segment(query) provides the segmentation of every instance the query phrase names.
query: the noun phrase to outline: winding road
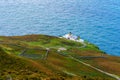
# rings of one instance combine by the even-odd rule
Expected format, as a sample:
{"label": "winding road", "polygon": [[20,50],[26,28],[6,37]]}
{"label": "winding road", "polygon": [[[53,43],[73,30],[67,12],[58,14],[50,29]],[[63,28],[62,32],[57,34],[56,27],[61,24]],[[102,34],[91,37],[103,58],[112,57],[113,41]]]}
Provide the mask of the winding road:
{"label": "winding road", "polygon": [[116,79],[116,80],[120,80],[120,76],[119,78],[117,75],[106,72],[93,66],[82,61],[80,61],[80,60],[75,58],[71,56],[68,57],[78,62],[83,64],[96,70],[107,75],[112,77]]}

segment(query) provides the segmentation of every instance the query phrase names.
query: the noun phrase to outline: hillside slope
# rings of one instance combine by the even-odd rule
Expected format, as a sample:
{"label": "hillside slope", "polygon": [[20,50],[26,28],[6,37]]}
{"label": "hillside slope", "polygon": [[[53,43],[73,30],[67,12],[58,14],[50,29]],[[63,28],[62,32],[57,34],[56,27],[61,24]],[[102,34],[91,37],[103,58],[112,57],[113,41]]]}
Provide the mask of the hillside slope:
{"label": "hillside slope", "polygon": [[86,46],[85,46],[81,43],[76,42],[60,38],[51,36],[43,35],[26,35],[24,36],[1,36],[0,39],[0,80],[10,79],[17,80],[80,80],[104,80],[117,80],[114,78],[98,71],[75,60],[71,58],[70,57],[70,56],[74,57],[74,58],[89,64],[104,71],[108,72],[115,75],[120,76],[120,68],[119,70],[120,64],[120,58],[118,57],[108,55],[101,51],[99,48],[92,44],[87,42],[88,41],[85,42]]}

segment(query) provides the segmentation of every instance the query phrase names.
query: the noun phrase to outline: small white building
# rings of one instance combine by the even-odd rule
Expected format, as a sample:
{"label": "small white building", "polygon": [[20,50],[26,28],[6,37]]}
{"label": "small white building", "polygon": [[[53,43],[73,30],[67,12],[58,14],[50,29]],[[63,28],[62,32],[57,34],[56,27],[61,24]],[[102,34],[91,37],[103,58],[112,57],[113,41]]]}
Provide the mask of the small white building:
{"label": "small white building", "polygon": [[77,40],[78,37],[72,34],[68,33],[69,34],[66,34],[62,37],[64,38],[72,40]]}
{"label": "small white building", "polygon": [[70,33],[64,35],[63,38],[64,38],[78,42],[84,43],[84,40],[79,38],[78,36],[74,35],[70,32]]}

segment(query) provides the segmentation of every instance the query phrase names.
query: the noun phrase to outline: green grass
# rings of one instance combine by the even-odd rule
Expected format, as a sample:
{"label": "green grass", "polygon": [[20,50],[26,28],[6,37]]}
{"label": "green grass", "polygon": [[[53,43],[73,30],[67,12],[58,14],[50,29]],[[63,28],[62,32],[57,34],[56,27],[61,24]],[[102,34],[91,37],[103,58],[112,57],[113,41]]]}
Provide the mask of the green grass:
{"label": "green grass", "polygon": [[55,48],[56,49],[57,48],[64,47],[70,49],[68,48],[75,47],[79,47],[83,45],[80,43],[76,43],[76,42],[64,39],[57,38],[57,39],[46,40],[46,39],[42,41],[41,40],[36,42],[32,41],[34,42],[26,42],[30,45],[35,46],[40,46],[44,47]]}

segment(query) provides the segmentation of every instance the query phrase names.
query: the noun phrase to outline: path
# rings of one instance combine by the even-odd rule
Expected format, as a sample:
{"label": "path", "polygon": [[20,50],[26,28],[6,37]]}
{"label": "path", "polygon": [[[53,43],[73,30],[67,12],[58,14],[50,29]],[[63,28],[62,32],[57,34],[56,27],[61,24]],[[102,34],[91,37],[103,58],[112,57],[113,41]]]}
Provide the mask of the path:
{"label": "path", "polygon": [[86,59],[99,58],[106,58],[106,56],[75,56],[76,58],[81,59]]}
{"label": "path", "polygon": [[78,62],[83,64],[96,70],[107,75],[112,77],[118,80],[120,80],[120,76],[119,78],[118,76],[104,71],[93,66],[82,61],[80,61],[80,60],[75,58],[71,56],[68,57]]}

